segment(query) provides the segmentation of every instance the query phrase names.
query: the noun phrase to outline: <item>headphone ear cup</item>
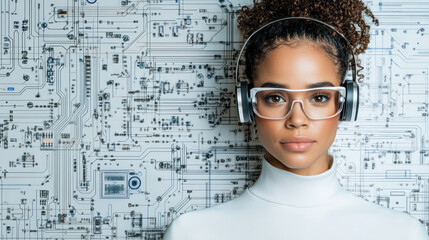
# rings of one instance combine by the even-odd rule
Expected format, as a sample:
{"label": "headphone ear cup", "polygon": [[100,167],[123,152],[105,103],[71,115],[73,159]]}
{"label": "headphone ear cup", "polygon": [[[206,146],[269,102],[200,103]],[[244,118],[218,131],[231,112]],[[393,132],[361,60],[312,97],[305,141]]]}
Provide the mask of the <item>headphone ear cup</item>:
{"label": "headphone ear cup", "polygon": [[236,87],[236,100],[237,112],[239,119],[240,122],[243,123],[253,122],[254,120],[254,116],[252,108],[249,94],[249,90],[248,83],[245,81],[240,81],[240,87]]}
{"label": "headphone ear cup", "polygon": [[359,87],[357,83],[355,82],[353,82],[354,89],[355,89],[354,91],[355,95],[353,96],[356,96],[356,101],[355,101],[356,103],[354,109],[354,121],[358,120],[357,119],[359,107]]}
{"label": "headphone ear cup", "polygon": [[340,115],[340,121],[356,121],[358,113],[359,103],[359,87],[356,82],[349,80],[347,80],[341,85],[345,87],[346,91],[345,103],[344,104],[343,109]]}
{"label": "headphone ear cup", "polygon": [[253,109],[252,102],[250,96],[250,87],[247,81],[245,84],[245,90],[247,98],[246,102],[247,102],[248,115],[249,123],[254,122],[255,122],[255,115]]}

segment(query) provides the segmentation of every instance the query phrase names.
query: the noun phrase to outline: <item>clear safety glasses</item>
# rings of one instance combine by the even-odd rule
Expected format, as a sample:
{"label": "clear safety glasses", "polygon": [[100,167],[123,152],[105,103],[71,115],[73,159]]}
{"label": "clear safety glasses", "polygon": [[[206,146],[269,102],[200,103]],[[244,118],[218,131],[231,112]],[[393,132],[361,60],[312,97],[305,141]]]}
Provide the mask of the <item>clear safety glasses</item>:
{"label": "clear safety glasses", "polygon": [[295,90],[283,88],[254,88],[250,89],[250,95],[254,112],[261,118],[279,120],[286,118],[290,113],[295,103],[300,102],[303,110],[310,119],[317,120],[331,118],[339,114],[343,108],[345,100],[345,87],[339,86],[341,87],[324,87],[304,89],[297,89]]}

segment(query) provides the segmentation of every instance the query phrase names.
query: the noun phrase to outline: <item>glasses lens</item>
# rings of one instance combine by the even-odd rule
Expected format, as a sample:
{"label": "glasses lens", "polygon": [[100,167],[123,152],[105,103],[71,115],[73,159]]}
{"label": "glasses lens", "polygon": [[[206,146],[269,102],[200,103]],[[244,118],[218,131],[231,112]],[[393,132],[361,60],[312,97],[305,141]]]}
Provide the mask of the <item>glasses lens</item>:
{"label": "glasses lens", "polygon": [[[263,117],[270,118],[276,118],[280,119],[285,117],[289,113],[292,104],[294,100],[301,100],[304,106],[304,110],[310,118],[314,119],[331,117],[337,114],[342,108],[344,101],[339,90],[331,89],[320,89],[297,92],[291,92],[280,89],[278,90],[266,90],[258,91],[253,102],[253,107],[256,112]],[[295,101],[294,106],[301,105],[296,103]]]}

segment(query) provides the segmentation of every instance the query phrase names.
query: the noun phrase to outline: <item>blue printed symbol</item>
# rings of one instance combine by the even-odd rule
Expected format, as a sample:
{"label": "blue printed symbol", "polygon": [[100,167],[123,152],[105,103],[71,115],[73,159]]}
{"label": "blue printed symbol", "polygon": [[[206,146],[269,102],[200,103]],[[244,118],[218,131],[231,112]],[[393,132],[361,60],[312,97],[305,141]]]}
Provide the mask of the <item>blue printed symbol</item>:
{"label": "blue printed symbol", "polygon": [[130,178],[128,182],[129,187],[134,190],[137,189],[141,186],[141,180],[136,176],[134,176]]}

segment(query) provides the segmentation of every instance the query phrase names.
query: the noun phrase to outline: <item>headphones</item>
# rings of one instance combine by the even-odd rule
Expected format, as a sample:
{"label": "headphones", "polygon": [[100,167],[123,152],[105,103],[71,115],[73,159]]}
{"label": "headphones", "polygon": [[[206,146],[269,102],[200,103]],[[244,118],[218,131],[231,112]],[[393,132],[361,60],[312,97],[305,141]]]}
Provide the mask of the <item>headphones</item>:
{"label": "headphones", "polygon": [[352,58],[350,59],[352,67],[352,80],[344,80],[341,85],[346,88],[346,93],[345,102],[342,110],[339,114],[339,121],[356,121],[358,113],[359,93],[359,87],[356,81],[356,70],[355,57],[352,50],[353,49],[347,38],[332,26],[326,23],[316,19],[305,17],[286,17],[271,22],[261,27],[252,33],[245,42],[239,54],[236,65],[236,89],[235,94],[237,111],[240,123],[249,123],[255,121],[255,116],[250,98],[250,94],[249,83],[246,81],[240,81],[239,72],[239,64],[241,56],[245,47],[252,36],[262,29],[271,24],[280,21],[292,19],[301,19],[314,21],[322,24],[332,29],[342,37],[349,47]]}

